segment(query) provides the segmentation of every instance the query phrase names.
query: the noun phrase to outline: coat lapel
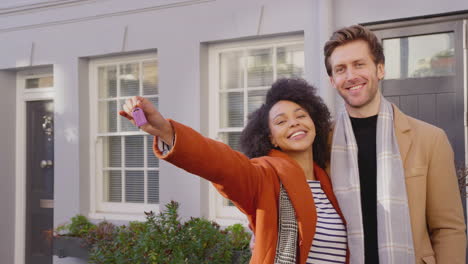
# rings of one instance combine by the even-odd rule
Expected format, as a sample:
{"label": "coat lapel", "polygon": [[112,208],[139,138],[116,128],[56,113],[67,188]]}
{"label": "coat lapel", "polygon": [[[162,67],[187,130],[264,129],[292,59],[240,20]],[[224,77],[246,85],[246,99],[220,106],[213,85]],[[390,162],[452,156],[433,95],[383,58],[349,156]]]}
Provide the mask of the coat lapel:
{"label": "coat lapel", "polygon": [[405,163],[407,155],[407,154],[411,146],[412,141],[411,138],[411,126],[410,126],[408,121],[408,117],[401,112],[395,105],[392,105],[394,110],[394,122],[395,132],[397,139],[400,153],[403,165]]}
{"label": "coat lapel", "polygon": [[[271,157],[279,157],[288,160],[288,162],[275,162],[275,167],[282,183],[287,192],[295,211],[299,230],[300,258],[301,263],[305,262],[312,243],[313,237],[315,236],[317,213],[312,193],[306,181],[305,175],[299,165],[292,159],[284,153],[276,150],[272,150],[269,155]],[[314,163],[314,176],[320,181],[322,189],[346,225],[345,220],[339,207],[336,197],[334,196],[331,182],[325,170],[324,170]]]}
{"label": "coat lapel", "polygon": [[[314,220],[317,216],[316,209],[311,190],[308,185],[304,174],[300,166],[295,161],[285,154],[273,149],[269,156],[274,157],[280,157],[289,161],[290,162],[277,162],[275,165],[280,179],[288,195],[295,210],[298,225],[299,239],[300,248],[308,247],[307,252],[310,248],[315,233],[316,225],[316,221]],[[301,255],[305,254],[301,249]]]}

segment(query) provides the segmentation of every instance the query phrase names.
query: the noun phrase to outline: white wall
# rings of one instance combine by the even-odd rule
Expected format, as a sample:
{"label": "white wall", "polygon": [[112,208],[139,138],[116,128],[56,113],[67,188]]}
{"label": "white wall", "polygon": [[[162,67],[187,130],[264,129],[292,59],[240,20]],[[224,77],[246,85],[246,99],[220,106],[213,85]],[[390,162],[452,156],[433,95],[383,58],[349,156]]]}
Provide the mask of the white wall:
{"label": "white wall", "polygon": [[1,130],[0,139],[0,210],[1,214],[0,229],[0,253],[1,259],[13,259],[14,249],[14,240],[15,218],[15,168],[15,145],[16,135],[15,131],[16,123],[16,109],[15,104],[16,94],[15,90],[16,82],[15,72],[4,71],[0,73],[0,93],[2,99],[0,105],[0,126]]}

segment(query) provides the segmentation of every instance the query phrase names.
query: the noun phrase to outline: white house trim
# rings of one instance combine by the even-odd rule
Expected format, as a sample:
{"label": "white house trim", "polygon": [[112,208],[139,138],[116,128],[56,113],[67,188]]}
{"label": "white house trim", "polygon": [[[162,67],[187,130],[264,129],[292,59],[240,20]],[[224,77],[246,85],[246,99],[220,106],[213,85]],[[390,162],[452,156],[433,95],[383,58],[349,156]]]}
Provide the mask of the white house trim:
{"label": "white house trim", "polygon": [[72,4],[76,5],[81,3],[94,1],[96,0],[54,0],[44,1],[32,0],[27,3],[17,5],[13,5],[0,8],[0,15],[16,13],[30,11],[37,11],[49,8],[63,7],[68,6]]}
{"label": "white house trim", "polygon": [[12,32],[17,31],[33,29],[68,24],[81,22],[85,21],[98,20],[112,17],[121,16],[140,13],[149,12],[153,11],[186,6],[207,3],[217,1],[215,0],[188,0],[190,1],[185,1],[174,3],[156,5],[140,8],[128,10],[112,12],[94,15],[85,16],[77,18],[67,19],[59,19],[47,22],[39,23],[33,23],[25,25],[0,28],[0,33]]}
{"label": "white house trim", "polygon": [[[97,102],[98,98],[98,91],[96,84],[98,79],[97,72],[98,67],[102,66],[129,63],[139,62],[140,66],[145,61],[150,61],[157,60],[157,53],[154,51],[138,54],[107,57],[92,59],[89,65],[89,85],[90,89],[89,93],[90,111],[90,140],[89,144],[90,154],[90,169],[89,173],[90,177],[90,209],[88,216],[92,219],[106,219],[130,221],[142,221],[146,219],[143,213],[147,211],[159,212],[159,204],[139,204],[122,203],[100,202],[104,190],[102,169],[102,136],[111,135],[125,136],[126,135],[147,135],[147,133],[141,131],[102,133],[97,132],[98,118],[95,114],[98,110]],[[144,167],[146,171],[159,171],[159,168],[153,169],[147,168],[147,160],[145,156]],[[147,139],[143,142],[146,156]],[[145,178],[145,203],[146,203],[146,185],[147,183]],[[120,127],[120,119],[117,119],[117,126]],[[132,168],[127,168],[124,170],[132,170]],[[140,69],[140,80],[142,72]],[[160,98],[158,93],[156,97]],[[124,164],[124,159],[121,163]]]}

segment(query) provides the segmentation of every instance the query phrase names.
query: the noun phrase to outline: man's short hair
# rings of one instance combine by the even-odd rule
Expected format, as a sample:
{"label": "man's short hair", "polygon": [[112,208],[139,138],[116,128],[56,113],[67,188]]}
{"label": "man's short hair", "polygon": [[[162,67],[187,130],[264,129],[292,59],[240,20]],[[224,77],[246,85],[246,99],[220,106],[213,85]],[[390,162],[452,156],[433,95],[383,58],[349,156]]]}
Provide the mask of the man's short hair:
{"label": "man's short hair", "polygon": [[328,75],[332,77],[332,69],[330,64],[329,59],[334,50],[338,47],[346,44],[356,40],[361,40],[365,41],[368,45],[375,64],[385,64],[385,59],[382,46],[375,34],[369,30],[362,26],[358,25],[352,25],[354,26],[345,27],[338,30],[334,32],[330,38],[326,43],[324,47],[325,64]]}

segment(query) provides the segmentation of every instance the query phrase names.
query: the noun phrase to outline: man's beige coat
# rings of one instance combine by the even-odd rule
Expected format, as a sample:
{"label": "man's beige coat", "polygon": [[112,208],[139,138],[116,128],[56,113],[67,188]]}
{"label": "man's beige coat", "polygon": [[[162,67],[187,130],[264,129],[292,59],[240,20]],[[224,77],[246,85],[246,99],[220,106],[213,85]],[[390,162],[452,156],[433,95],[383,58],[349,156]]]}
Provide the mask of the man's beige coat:
{"label": "man's beige coat", "polygon": [[398,108],[394,105],[394,126],[405,173],[405,178],[409,204],[412,230],[415,250],[416,263],[459,264],[465,264],[466,240],[465,225],[460,194],[458,190],[458,186],[454,164],[454,154],[446,135],[441,129],[403,114]]}

